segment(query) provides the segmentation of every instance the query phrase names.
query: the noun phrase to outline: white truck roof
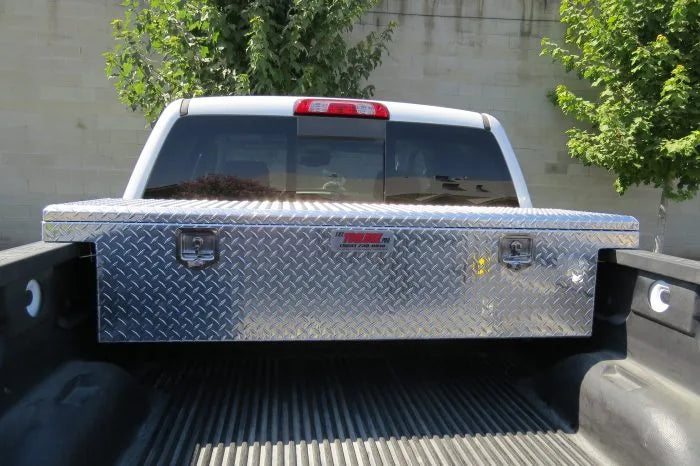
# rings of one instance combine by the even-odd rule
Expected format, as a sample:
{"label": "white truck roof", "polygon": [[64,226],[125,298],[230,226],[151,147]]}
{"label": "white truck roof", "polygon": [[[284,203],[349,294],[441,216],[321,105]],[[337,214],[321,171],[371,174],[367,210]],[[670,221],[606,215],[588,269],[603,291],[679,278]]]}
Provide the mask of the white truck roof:
{"label": "white truck roof", "polygon": [[[204,97],[189,99],[187,115],[215,115],[219,114],[230,115],[288,116],[294,116],[294,103],[302,97],[294,96],[224,96],[220,97]],[[368,99],[383,104],[388,108],[390,116],[389,120],[419,123],[439,124],[484,128],[484,116],[476,112],[442,107]],[[364,100],[362,99],[346,99],[342,100]]]}

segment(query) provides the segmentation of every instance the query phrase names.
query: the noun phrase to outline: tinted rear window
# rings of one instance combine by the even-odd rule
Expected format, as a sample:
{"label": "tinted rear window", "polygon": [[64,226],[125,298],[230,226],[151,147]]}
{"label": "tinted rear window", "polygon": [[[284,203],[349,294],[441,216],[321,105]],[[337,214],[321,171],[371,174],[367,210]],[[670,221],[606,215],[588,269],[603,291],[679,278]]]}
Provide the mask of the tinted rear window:
{"label": "tinted rear window", "polygon": [[518,206],[517,198],[507,165],[492,133],[481,129],[453,126],[389,122],[387,136],[385,201],[394,202],[445,204],[501,205]]}
{"label": "tinted rear window", "polygon": [[178,120],[168,135],[148,181],[144,198],[204,199],[303,199],[372,202],[403,202],[436,204],[517,205],[515,192],[502,155],[492,134],[485,130],[437,125],[315,117],[189,116]]}

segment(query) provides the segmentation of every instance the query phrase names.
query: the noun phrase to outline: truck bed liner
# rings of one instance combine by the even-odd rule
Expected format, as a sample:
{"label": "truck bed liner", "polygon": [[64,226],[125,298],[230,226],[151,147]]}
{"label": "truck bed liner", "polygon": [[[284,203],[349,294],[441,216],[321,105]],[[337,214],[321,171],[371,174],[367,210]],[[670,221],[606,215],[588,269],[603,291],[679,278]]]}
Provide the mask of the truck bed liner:
{"label": "truck bed liner", "polygon": [[466,375],[455,377],[455,371],[381,359],[337,359],[299,360],[261,358],[256,360],[159,364],[145,374],[144,381],[154,386],[163,396],[142,427],[136,441],[122,457],[122,463],[222,465],[290,464],[294,465],[427,464],[598,464],[601,460],[579,435],[575,434],[538,401],[514,383],[516,376],[490,371],[466,371]]}

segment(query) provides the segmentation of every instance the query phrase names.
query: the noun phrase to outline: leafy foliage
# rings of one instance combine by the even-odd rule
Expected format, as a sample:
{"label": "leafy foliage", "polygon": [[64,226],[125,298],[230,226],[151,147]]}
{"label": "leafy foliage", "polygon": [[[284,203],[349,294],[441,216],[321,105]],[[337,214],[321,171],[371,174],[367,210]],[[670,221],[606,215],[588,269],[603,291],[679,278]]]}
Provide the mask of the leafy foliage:
{"label": "leafy foliage", "polygon": [[363,83],[379,64],[396,25],[392,22],[381,32],[372,32],[351,46],[345,38],[355,22],[376,4],[378,0],[149,0],[124,0],[125,18],[112,21],[113,37],[118,42],[112,51],[106,53],[106,74],[114,78],[120,100],[135,110],[143,111],[149,122],[155,121],[166,104],[178,98],[205,95],[235,95],[258,94],[310,95],[365,97],[373,95],[374,87]]}
{"label": "leafy foliage", "polygon": [[663,189],[663,196],[682,201],[694,196],[700,185],[700,0],[563,0],[560,8],[561,20],[566,25],[565,46],[561,46],[548,38],[542,39],[542,55],[548,55],[581,78],[589,81],[598,92],[595,99],[586,99],[564,85],[557,86],[552,97],[564,113],[589,124],[590,128],[573,128],[568,131],[568,148],[572,156],[588,164],[599,165],[617,174],[615,186],[620,195],[631,185],[650,184]]}

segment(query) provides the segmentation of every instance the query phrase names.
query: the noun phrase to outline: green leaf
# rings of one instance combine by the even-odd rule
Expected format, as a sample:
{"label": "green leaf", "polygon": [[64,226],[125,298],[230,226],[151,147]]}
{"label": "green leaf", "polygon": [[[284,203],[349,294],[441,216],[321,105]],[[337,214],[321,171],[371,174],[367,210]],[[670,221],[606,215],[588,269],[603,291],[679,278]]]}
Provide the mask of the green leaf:
{"label": "green leaf", "polygon": [[688,199],[696,194],[700,185],[700,42],[700,3],[696,0],[562,0],[560,8],[561,20],[566,29],[563,44],[544,38],[541,44],[541,54],[549,56],[567,71],[575,71],[580,78],[588,81],[595,98],[587,99],[561,84],[548,97],[566,114],[588,125],[593,129],[573,128],[567,132],[569,153],[586,164],[598,165],[617,175],[614,189],[622,195],[630,186],[641,184],[663,187],[669,198],[679,200]]}
{"label": "green leaf", "polygon": [[137,0],[125,0],[124,5],[124,18],[112,21],[112,33],[115,43],[113,50],[105,54],[105,74],[115,77],[114,83],[121,101],[134,110],[142,112],[150,122],[154,122],[168,101],[187,96],[214,94],[307,94],[364,97],[372,94],[374,88],[365,81],[380,63],[397,24],[391,21],[385,29],[370,33],[353,45],[348,43],[346,34],[358,20],[377,4],[377,0],[295,0],[291,2],[267,0],[152,0],[141,5]]}

